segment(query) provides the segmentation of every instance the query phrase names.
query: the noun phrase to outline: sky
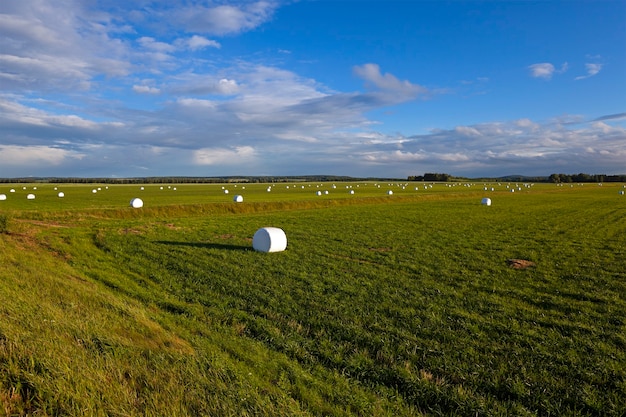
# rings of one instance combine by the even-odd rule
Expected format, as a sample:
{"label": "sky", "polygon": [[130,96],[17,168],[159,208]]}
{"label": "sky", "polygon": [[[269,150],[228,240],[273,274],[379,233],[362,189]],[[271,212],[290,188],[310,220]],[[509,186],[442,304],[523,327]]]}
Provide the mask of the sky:
{"label": "sky", "polygon": [[0,177],[88,177],[345,175],[355,177],[403,178],[433,172],[470,177],[515,175],[546,176],[553,173],[626,174],[626,3],[622,0],[507,1],[247,0],[1,0],[0,5]]}

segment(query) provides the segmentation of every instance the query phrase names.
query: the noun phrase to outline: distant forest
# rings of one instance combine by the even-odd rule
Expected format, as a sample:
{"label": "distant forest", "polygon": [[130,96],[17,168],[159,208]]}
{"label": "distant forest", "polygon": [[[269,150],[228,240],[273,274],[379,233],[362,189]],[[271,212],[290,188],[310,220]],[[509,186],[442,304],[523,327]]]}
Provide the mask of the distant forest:
{"label": "distant forest", "polygon": [[473,178],[457,177],[443,173],[426,173],[421,176],[409,176],[408,181],[441,182],[478,181],[536,182],[539,183],[543,182],[556,183],[590,183],[613,182],[626,182],[626,174],[622,175],[588,174],[582,173],[570,175],[571,174],[552,174],[549,176],[530,176],[514,175],[492,178],[487,177],[483,178]]}
{"label": "distant forest", "polygon": [[485,177],[475,178],[459,177],[444,173],[425,173],[424,175],[408,176],[408,179],[371,177],[363,178],[345,176],[323,175],[289,176],[235,176],[213,177],[182,177],[176,176],[158,177],[106,178],[54,177],[38,177],[0,178],[0,183],[64,183],[87,184],[97,183],[104,184],[144,184],[223,183],[264,183],[299,182],[333,182],[366,181],[404,181],[437,182],[454,182],[473,181],[506,182],[567,183],[591,183],[614,182],[626,182],[626,174],[620,175],[590,174],[581,173],[577,174],[552,174],[548,176],[532,176],[514,175],[498,177]]}

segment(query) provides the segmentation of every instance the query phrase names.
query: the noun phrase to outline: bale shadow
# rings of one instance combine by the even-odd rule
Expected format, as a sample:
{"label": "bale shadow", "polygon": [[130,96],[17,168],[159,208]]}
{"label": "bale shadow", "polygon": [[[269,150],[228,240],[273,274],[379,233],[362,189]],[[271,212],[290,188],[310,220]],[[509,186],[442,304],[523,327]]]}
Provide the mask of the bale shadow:
{"label": "bale shadow", "polygon": [[185,246],[197,248],[227,250],[244,251],[253,250],[250,246],[237,245],[233,245],[218,243],[187,242],[173,241],[155,241],[154,243],[166,245],[177,246]]}

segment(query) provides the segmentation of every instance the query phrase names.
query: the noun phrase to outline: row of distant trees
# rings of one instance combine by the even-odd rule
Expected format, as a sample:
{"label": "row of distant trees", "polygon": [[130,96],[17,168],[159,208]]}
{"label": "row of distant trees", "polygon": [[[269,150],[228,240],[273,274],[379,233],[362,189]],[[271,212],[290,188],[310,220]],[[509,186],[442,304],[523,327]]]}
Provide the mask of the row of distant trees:
{"label": "row of distant trees", "polygon": [[417,181],[438,182],[446,182],[454,180],[451,175],[444,173],[426,173],[421,176],[409,176],[407,181]]}
{"label": "row of distant trees", "polygon": [[577,183],[626,182],[626,174],[622,175],[588,174],[583,173],[575,174],[552,174],[547,177],[541,177],[511,176],[492,178],[475,178],[455,177],[449,174],[443,173],[426,173],[423,175],[409,176],[408,181],[440,182],[463,181],[471,180],[494,181],[539,182],[566,183]]}
{"label": "row of distant trees", "polygon": [[626,175],[610,175],[596,174],[592,175],[583,173],[571,175],[565,174],[551,174],[549,177],[549,181],[555,183],[575,183],[596,182],[600,183],[605,182],[626,182]]}

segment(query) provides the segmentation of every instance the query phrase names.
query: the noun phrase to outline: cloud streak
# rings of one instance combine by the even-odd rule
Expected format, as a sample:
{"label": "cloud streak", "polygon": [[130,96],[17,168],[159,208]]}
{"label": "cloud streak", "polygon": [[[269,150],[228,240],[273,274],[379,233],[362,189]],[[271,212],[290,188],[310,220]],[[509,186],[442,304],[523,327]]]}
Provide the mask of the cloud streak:
{"label": "cloud streak", "polygon": [[603,66],[603,64],[595,63],[586,63],[585,66],[587,73],[586,75],[576,77],[575,80],[580,80],[592,77],[596,75],[602,70]]}

